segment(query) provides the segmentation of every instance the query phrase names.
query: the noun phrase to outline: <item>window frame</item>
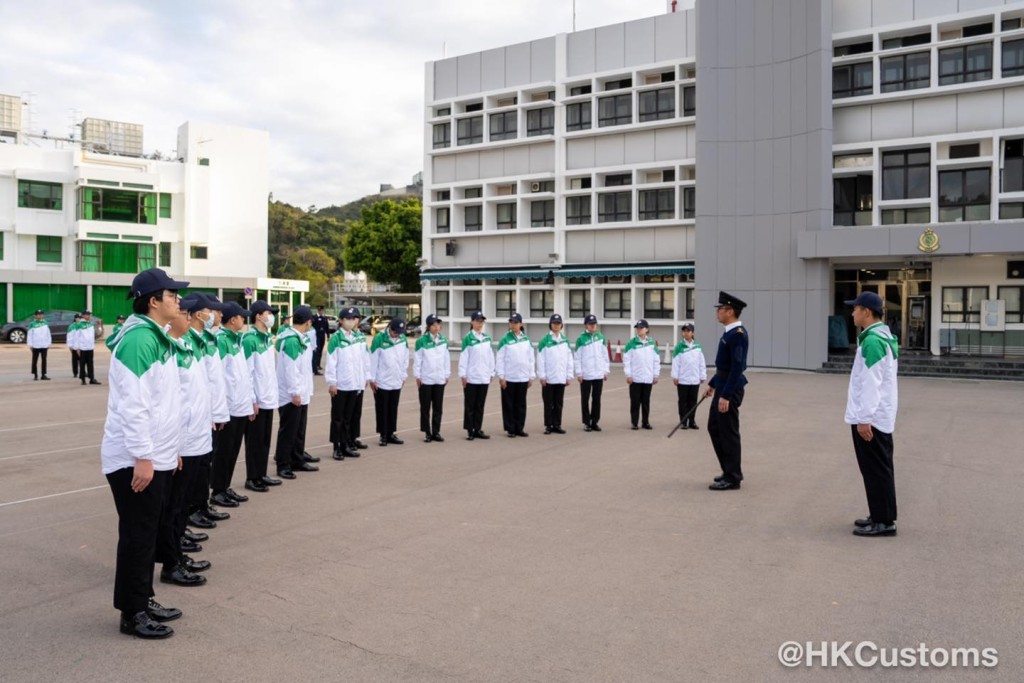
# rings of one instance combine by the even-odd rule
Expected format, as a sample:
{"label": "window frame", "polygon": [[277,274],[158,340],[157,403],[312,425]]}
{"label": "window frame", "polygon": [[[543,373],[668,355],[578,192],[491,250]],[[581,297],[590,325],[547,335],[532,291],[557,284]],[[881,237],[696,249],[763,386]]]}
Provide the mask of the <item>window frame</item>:
{"label": "window frame", "polygon": [[[931,153],[930,148],[916,148],[912,149],[892,150],[882,152],[881,164],[882,174],[882,200],[929,199],[931,195]],[[902,172],[902,196],[891,196],[886,193],[889,189],[887,181],[887,174]],[[923,171],[924,175],[924,184],[925,194],[910,194],[911,183],[910,179],[912,170],[918,175]],[[911,164],[910,156],[920,154],[927,154],[927,162],[916,161]],[[887,164],[890,159],[894,160],[901,155],[903,159],[902,164]]]}
{"label": "window frame", "polygon": [[36,235],[36,263],[54,263],[59,264],[63,263],[63,236]]}
{"label": "window frame", "polygon": [[[591,313],[591,291],[588,287],[584,289],[568,289],[569,316],[572,318],[581,318]],[[574,297],[581,297],[583,300],[574,303]]]}
{"label": "window frame", "polygon": [[451,147],[451,121],[433,124],[432,131],[432,149],[443,149]]}
{"label": "window frame", "polygon": [[692,117],[696,115],[696,85],[688,85],[682,87],[682,113],[683,117]]}
{"label": "window frame", "polygon": [[[495,212],[496,228],[499,230],[508,230],[517,228],[517,202],[503,202],[495,204]],[[503,210],[507,212],[507,216],[502,216]]]}
{"label": "window frame", "polygon": [[[1024,76],[1024,38],[1001,42],[1001,74],[1003,78],[1008,78],[1020,76]],[[1015,55],[1014,59],[1008,59],[1008,55]],[[1014,62],[1012,66],[1007,66],[1010,62]]]}
{"label": "window frame", "polygon": [[[451,231],[451,211],[450,207],[439,207],[435,209],[435,234],[449,234]],[[442,223],[442,215],[445,217]]]}
{"label": "window frame", "polygon": [[[991,219],[991,166],[958,169],[940,170],[938,174],[939,210],[938,222],[955,222],[986,221]],[[985,174],[985,188],[984,201],[966,196],[969,185],[968,174]],[[959,177],[960,196],[958,201],[952,200],[945,196],[943,190],[945,180],[955,176]],[[984,207],[984,215],[978,212],[968,218],[972,207]]]}
{"label": "window frame", "polygon": [[[833,66],[833,86],[832,95],[833,99],[842,99],[872,95],[874,91],[874,73],[872,60]],[[837,74],[848,71],[848,87],[842,88],[837,88]],[[858,81],[858,76],[863,75],[864,67],[867,67],[866,71],[869,78],[866,84]]]}
{"label": "window frame", "polygon": [[[63,184],[50,182],[26,179],[18,179],[18,208],[59,211],[63,211]],[[47,196],[36,195],[32,191],[46,188]]]}
{"label": "window frame", "polygon": [[[463,315],[467,317],[472,315],[472,313],[483,310],[482,303],[482,290],[465,290],[462,297],[463,301]],[[472,306],[470,306],[466,296],[472,296],[474,302]]]}
{"label": "window frame", "polygon": [[[483,207],[481,204],[465,205],[464,207],[463,216],[464,221],[463,226],[465,232],[473,232],[482,231],[483,225]],[[477,212],[477,220],[471,224],[469,221],[469,213],[471,210]]]}
{"label": "window frame", "polygon": [[999,300],[1007,301],[1004,295],[1004,290],[1016,290],[1017,294],[1017,308],[1013,309],[1007,304],[1005,310],[1005,322],[1009,324],[1015,324],[1024,323],[1024,292],[1024,285],[998,285],[996,299]]}
{"label": "window frame", "polygon": [[[977,286],[943,286],[941,294],[942,323],[965,323],[980,322],[981,308],[981,301],[989,298],[989,285]],[[960,290],[959,303],[960,311],[947,311],[947,292],[952,292]],[[984,294],[977,302],[976,310],[971,309],[972,302],[971,297],[972,292],[976,294],[979,290],[984,290]]]}
{"label": "window frame", "polygon": [[[930,51],[925,51],[882,57],[879,62],[879,92],[883,94],[887,93],[913,90],[927,88],[931,86]],[[908,62],[911,58],[918,60],[924,59],[921,63],[914,66],[918,68],[923,65],[926,73],[922,75],[918,75],[913,78],[908,78]],[[886,81],[886,72],[887,64],[894,64],[900,62],[900,78]]]}
{"label": "window frame", "polygon": [[[450,291],[446,290],[440,290],[434,292],[435,314],[440,317],[449,315],[450,307]],[[442,302],[442,296],[443,298],[443,305]]]}
{"label": "window frame", "polygon": [[[633,123],[633,112],[632,93],[622,93],[624,94],[610,95],[598,98],[598,127],[600,128],[624,125],[629,125]],[[605,115],[605,105],[606,101],[612,103],[613,115]],[[625,108],[627,111],[623,114],[620,108]]]}
{"label": "window frame", "polygon": [[695,203],[695,186],[687,186],[682,188],[683,215],[683,219],[695,219],[695,212],[696,208]]}
{"label": "window frame", "polygon": [[[555,118],[554,106],[530,109],[526,113],[526,119],[527,137],[533,137],[554,134]],[[544,124],[547,117],[548,123]]]}
{"label": "window frame", "polygon": [[[592,225],[592,200],[591,195],[566,196],[566,225]],[[573,209],[582,209],[585,208],[585,211],[579,211],[574,214]]]}
{"label": "window frame", "polygon": [[[632,202],[632,191],[624,192],[606,192],[598,194],[598,223],[621,222],[625,222],[633,220]],[[612,211],[606,210],[604,202],[607,200],[612,202]],[[620,205],[625,202],[625,209]]]}
{"label": "window frame", "polygon": [[[638,93],[638,122],[643,122],[672,119],[676,117],[676,91],[674,87],[645,90]],[[653,95],[653,109],[645,110],[645,102],[649,105]],[[666,103],[669,108],[664,108]]]}
{"label": "window frame", "polygon": [[[555,199],[546,199],[544,200],[535,200],[531,202],[530,211],[530,226],[535,228],[540,227],[554,227],[555,223]],[[538,218],[538,207],[540,210],[540,215]]]}
{"label": "window frame", "polygon": [[[602,314],[604,318],[611,319],[632,319],[632,310],[631,289],[617,289],[604,289],[602,298],[603,302]],[[612,295],[619,297],[619,304],[615,307],[610,307],[609,300]]]}
{"label": "window frame", "polygon": [[189,252],[191,260],[209,260],[209,249],[208,245],[192,244],[191,243]]}
{"label": "window frame", "polygon": [[[833,218],[832,225],[847,227],[871,225],[873,209],[873,176],[869,174],[855,174],[857,175],[837,176],[833,177]],[[852,192],[842,190],[841,186],[852,182]],[[848,197],[852,197],[852,202],[849,206],[845,206],[844,200]],[[866,209],[862,204],[866,198]],[[848,221],[839,219],[848,217]]]}
{"label": "window frame", "polygon": [[[530,306],[530,317],[550,317],[554,312],[554,293],[553,289],[531,289],[529,294]],[[540,298],[539,307],[538,307],[536,299]]]}
{"label": "window frame", "polygon": [[[963,83],[983,81],[992,79],[994,66],[993,61],[993,45],[991,41],[938,49],[938,85],[943,86]],[[969,60],[978,56],[970,56],[971,51],[977,52],[978,48],[987,48],[987,68],[968,68]],[[960,66],[959,70],[947,73],[943,73],[944,58],[958,58]]]}
{"label": "window frame", "polygon": [[[644,288],[642,305],[643,315],[644,319],[657,319],[655,320],[673,319],[675,315],[675,288]],[[666,305],[666,299],[670,302]],[[655,304],[654,298],[658,300]]]}
{"label": "window frame", "polygon": [[[462,146],[474,144],[481,144],[483,141],[483,115],[467,117],[457,119],[456,130],[456,146]],[[464,130],[464,126],[469,130]]]}
{"label": "window frame", "polygon": [[502,290],[494,290],[495,312],[496,319],[508,319],[516,310],[516,290],[500,289]]}
{"label": "window frame", "polygon": [[[638,192],[638,217],[639,221],[654,220],[675,220],[675,207],[676,197],[674,188],[643,189]],[[654,209],[645,206],[653,195]]]}
{"label": "window frame", "polygon": [[585,130],[590,130],[592,126],[592,102],[588,100],[584,102],[570,103],[566,105],[566,132]]}
{"label": "window frame", "polygon": [[518,139],[518,110],[490,114],[488,118],[488,141],[494,141]]}

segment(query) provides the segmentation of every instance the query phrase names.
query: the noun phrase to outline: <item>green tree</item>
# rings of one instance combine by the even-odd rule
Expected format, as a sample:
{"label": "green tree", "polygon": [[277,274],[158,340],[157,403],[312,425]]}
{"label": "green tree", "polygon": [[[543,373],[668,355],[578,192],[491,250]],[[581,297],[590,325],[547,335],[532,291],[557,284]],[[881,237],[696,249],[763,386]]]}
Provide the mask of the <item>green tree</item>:
{"label": "green tree", "polygon": [[360,219],[349,224],[344,239],[343,260],[349,270],[366,272],[370,279],[382,283],[396,283],[402,292],[420,292],[419,268],[417,264],[422,248],[422,206],[419,198],[411,198],[400,202],[384,200],[362,208]]}

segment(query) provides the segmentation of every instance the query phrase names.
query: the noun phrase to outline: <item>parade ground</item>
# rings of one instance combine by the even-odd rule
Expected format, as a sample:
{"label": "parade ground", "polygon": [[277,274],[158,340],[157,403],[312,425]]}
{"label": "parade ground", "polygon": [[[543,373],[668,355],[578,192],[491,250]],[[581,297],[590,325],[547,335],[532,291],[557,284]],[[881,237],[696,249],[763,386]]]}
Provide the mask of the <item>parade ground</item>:
{"label": "parade ground", "polygon": [[[107,351],[97,348],[97,387],[73,380],[63,344],[50,351],[50,382],[32,382],[27,348],[4,344],[0,357],[0,682],[61,681],[501,681],[1024,681],[1024,418],[1024,383],[902,379],[895,445],[898,537],[854,538],[851,523],[868,512],[844,414],[847,377],[753,369],[741,414],[745,479],[739,491],[712,492],[706,487],[719,470],[705,429],[707,402],[697,416],[701,428],[666,437],[676,418],[675,395],[666,366],[652,397],[654,431],[629,431],[627,386],[617,365],[605,390],[601,434],[581,431],[578,388],[566,390],[565,435],[543,436],[539,385],[530,391],[526,439],[502,435],[497,383],[492,386],[484,429],[493,439],[469,442],[461,429],[462,389],[453,381],[447,389],[442,443],[423,444],[413,381],[402,392],[399,427],[404,446],[377,447],[370,398],[364,410],[363,440],[371,445],[358,460],[333,461],[327,439],[329,399],[321,377],[310,412],[307,449],[321,458],[320,469],[261,494],[243,490],[244,456],[235,471],[234,489],[251,497],[211,534],[198,558],[213,562],[205,587],[183,588],[155,583],[157,601],[184,610],[169,641],[142,641],[120,634],[112,600],[117,516],[98,458],[107,398]],[[853,660],[857,645],[931,653],[914,666],[863,668],[829,656],[790,669],[779,661],[785,643],[833,647]],[[937,650],[997,651],[996,666],[938,665]]]}

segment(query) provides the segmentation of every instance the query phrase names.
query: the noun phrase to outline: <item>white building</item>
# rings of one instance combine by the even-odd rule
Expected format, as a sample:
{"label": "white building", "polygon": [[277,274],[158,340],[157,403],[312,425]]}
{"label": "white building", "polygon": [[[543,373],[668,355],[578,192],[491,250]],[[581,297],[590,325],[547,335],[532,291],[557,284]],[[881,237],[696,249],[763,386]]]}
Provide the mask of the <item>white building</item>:
{"label": "white building", "polygon": [[[431,62],[426,65],[423,259],[424,313],[439,312],[459,338],[476,308],[497,321],[514,309],[542,328],[553,310],[568,318],[574,336],[587,312],[598,314],[611,340],[628,338],[633,320],[646,317],[660,343],[675,343],[680,322],[696,318],[699,338],[717,335],[712,306],[722,288],[751,304],[743,316],[752,334],[751,363],[764,366],[820,368],[831,342],[851,341],[853,332],[842,300],[870,288],[885,296],[888,319],[908,347],[937,352],[970,348],[999,352],[1024,348],[1021,302],[1024,241],[1024,3],[989,0],[783,0],[698,0],[695,6],[672,2],[664,15]],[[980,331],[982,300],[1003,300],[1005,324],[993,317],[993,332]]]}

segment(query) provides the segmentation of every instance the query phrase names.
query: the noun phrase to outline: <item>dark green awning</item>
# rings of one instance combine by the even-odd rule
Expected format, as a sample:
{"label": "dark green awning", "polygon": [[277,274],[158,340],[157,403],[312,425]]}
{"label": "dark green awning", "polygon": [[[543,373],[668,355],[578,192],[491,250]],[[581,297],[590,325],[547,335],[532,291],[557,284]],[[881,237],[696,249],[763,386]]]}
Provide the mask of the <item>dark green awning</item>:
{"label": "dark green awning", "polygon": [[694,263],[677,263],[622,265],[567,265],[559,268],[515,269],[505,269],[431,270],[421,272],[420,279],[425,281],[448,280],[497,279],[532,278],[546,278],[549,272],[555,277],[566,278],[604,276],[686,275],[694,274]]}

